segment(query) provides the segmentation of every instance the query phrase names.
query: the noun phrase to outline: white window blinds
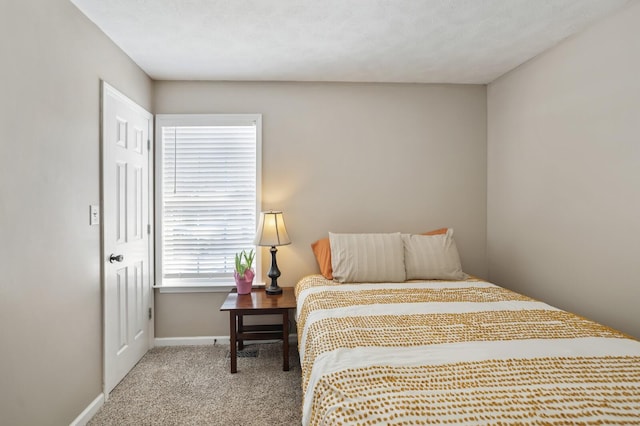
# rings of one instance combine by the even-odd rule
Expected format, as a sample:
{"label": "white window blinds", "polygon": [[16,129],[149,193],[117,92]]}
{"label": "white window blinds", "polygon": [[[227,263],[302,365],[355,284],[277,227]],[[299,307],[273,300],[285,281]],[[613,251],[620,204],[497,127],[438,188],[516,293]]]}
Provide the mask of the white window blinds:
{"label": "white window blinds", "polygon": [[194,125],[185,119],[185,125],[176,125],[175,121],[159,118],[158,133],[162,142],[161,159],[161,195],[160,209],[161,273],[163,282],[200,280],[229,282],[233,274],[235,253],[254,247],[253,240],[255,235],[258,206],[258,142],[259,122],[240,115],[235,121],[228,116],[206,116],[205,124]]}

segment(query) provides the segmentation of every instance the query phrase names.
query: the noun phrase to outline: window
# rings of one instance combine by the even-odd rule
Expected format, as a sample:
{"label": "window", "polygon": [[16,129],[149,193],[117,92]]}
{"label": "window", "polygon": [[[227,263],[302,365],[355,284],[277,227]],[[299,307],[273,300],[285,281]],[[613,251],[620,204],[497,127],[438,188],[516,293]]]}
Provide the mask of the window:
{"label": "window", "polygon": [[[156,154],[156,275],[159,286],[201,287],[233,284],[234,261],[236,252],[254,247],[253,243],[260,203],[261,116],[255,114],[239,115],[157,115],[156,120],[156,132],[158,143]],[[259,271],[259,255],[255,267]]]}

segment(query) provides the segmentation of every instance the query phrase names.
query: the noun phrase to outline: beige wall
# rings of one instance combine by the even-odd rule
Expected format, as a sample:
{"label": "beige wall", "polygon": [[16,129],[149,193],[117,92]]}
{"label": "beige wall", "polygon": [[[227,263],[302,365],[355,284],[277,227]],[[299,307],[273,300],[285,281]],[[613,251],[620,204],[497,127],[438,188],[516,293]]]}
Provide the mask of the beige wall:
{"label": "beige wall", "polygon": [[[485,230],[486,218],[486,86],[459,85],[286,83],[155,82],[155,113],[263,113],[263,209],[275,208],[284,210],[288,230],[293,243],[278,250],[278,261],[282,274],[281,285],[292,286],[304,275],[318,272],[310,247],[310,243],[332,232],[421,232],[444,226],[454,227],[465,271],[486,277]],[[217,311],[224,295],[212,293],[200,294],[156,294],[156,336],[163,337],[206,335],[228,335],[227,316]]]}
{"label": "beige wall", "polygon": [[640,3],[636,3],[491,83],[488,88],[488,232],[489,277],[493,281],[640,337],[640,318],[638,311],[640,292],[640,45]]}
{"label": "beige wall", "polygon": [[0,423],[7,425],[67,425],[102,392],[102,328],[100,266],[100,228],[89,226],[89,204],[99,204],[99,134],[100,78],[105,79],[145,107],[151,108],[152,88],[150,79],[67,0],[2,0],[0,7],[0,353]]}

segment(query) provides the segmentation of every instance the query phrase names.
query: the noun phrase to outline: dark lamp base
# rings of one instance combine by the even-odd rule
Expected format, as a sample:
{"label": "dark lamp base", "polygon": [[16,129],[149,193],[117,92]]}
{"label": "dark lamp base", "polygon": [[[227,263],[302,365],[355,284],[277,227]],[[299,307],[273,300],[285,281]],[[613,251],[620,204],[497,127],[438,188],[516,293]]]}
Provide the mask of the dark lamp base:
{"label": "dark lamp base", "polygon": [[282,288],[278,286],[272,287],[274,286],[270,286],[265,288],[265,292],[268,294],[274,295],[277,294],[281,294],[283,290],[282,289]]}
{"label": "dark lamp base", "polygon": [[277,250],[275,246],[270,247],[270,252],[272,256],[272,260],[271,267],[268,274],[268,277],[271,278],[271,282],[269,286],[265,288],[265,292],[270,295],[281,294],[283,289],[279,287],[277,283],[277,279],[281,274],[279,270],[277,265],[276,256]]}

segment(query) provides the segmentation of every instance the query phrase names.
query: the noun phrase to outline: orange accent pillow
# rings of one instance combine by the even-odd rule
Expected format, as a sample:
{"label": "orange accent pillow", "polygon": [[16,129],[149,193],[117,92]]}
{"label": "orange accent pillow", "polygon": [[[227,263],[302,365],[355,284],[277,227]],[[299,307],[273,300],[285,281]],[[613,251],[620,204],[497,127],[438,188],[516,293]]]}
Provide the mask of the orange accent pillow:
{"label": "orange accent pillow", "polygon": [[310,245],[313,251],[321,273],[326,279],[332,280],[333,278],[332,272],[331,255],[330,241],[328,237],[326,237],[315,242]]}
{"label": "orange accent pillow", "polygon": [[442,228],[435,230],[420,234],[423,235],[427,236],[438,235],[442,235],[447,233],[448,229],[449,228]]}
{"label": "orange accent pillow", "polygon": [[[327,237],[316,241],[310,245],[316,258],[321,274],[327,279],[332,280],[333,278],[332,271],[330,239]],[[439,229],[420,234],[422,235],[438,235],[447,233],[448,228],[441,228]]]}

